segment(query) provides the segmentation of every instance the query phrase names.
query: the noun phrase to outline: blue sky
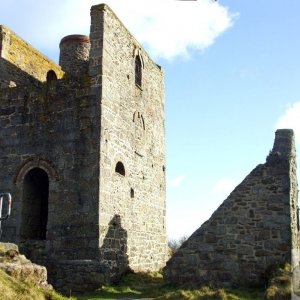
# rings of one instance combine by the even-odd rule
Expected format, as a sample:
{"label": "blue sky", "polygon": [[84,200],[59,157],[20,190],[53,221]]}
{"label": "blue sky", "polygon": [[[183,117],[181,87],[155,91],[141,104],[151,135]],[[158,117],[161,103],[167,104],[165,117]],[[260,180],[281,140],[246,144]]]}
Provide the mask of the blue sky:
{"label": "blue sky", "polygon": [[[226,198],[234,187],[243,180],[257,164],[264,163],[265,159],[272,147],[276,128],[295,128],[297,147],[300,143],[300,41],[299,37],[300,19],[300,1],[266,0],[261,1],[245,0],[226,0],[215,2],[204,0],[181,2],[172,0],[148,1],[144,0],[134,1],[108,0],[111,6],[124,23],[163,68],[165,72],[166,114],[167,186],[167,222],[169,238],[178,238],[190,234],[199,227]],[[57,61],[59,40],[65,35],[76,33],[89,34],[89,7],[100,1],[66,0],[39,1],[27,0],[1,0],[0,17],[0,24],[5,24],[52,59]]]}

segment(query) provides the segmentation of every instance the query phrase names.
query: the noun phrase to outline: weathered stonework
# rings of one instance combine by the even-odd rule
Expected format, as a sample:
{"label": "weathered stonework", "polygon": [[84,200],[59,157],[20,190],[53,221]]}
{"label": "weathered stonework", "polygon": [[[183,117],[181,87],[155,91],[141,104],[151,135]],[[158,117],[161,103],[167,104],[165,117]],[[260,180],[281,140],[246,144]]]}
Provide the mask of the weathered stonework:
{"label": "weathered stonework", "polygon": [[[100,246],[106,243],[114,244],[111,234],[113,226],[122,227],[127,230],[127,236],[122,232],[123,245],[127,244],[127,252],[129,264],[134,270],[142,271],[144,269],[152,270],[159,269],[165,259],[166,239],[165,230],[165,176],[164,167],[165,163],[164,130],[164,91],[162,71],[150,58],[115,16],[112,11],[103,6],[99,6],[92,11],[91,44],[90,60],[94,63],[90,65],[90,73],[93,77],[93,87],[97,92],[101,92],[102,100],[101,112],[100,169],[103,173],[100,177]],[[143,57],[142,89],[135,84],[135,75],[134,60],[136,55]],[[116,166],[119,161],[123,163],[125,168],[125,177],[116,172],[112,166]],[[98,58],[99,52],[98,47],[102,44],[103,51],[102,58]],[[102,89],[96,82],[101,75]],[[99,66],[99,59],[104,61]],[[104,250],[104,257],[108,259]]]}
{"label": "weathered stonework", "polygon": [[268,268],[287,262],[291,263],[292,249],[294,253],[299,253],[298,240],[297,193],[296,162],[296,154],[293,130],[277,130],[273,149],[268,156],[265,164],[258,165],[230,195],[205,223],[189,238],[168,262],[164,272],[166,281],[180,284],[184,283],[205,284],[216,286],[264,285]]}
{"label": "weathered stonework", "polygon": [[[50,282],[64,291],[78,289],[80,277],[85,279],[81,289],[96,288],[99,283],[118,279],[121,274],[130,268],[135,271],[155,271],[164,266],[166,258],[165,199],[164,95],[163,73],[126,29],[108,6],[103,4],[92,7],[90,41],[81,35],[63,40],[61,47],[61,67],[51,62],[5,27],[1,26],[0,78],[2,83],[0,91],[0,166],[0,191],[11,192],[13,199],[12,215],[8,222],[3,223],[3,240],[16,242],[30,259],[48,266]],[[135,61],[138,55],[141,62],[141,84],[136,84],[137,68]],[[8,36],[11,42],[9,47],[7,41]]]}
{"label": "weathered stonework", "polygon": [[37,265],[28,260],[25,256],[20,254],[17,245],[9,243],[0,243],[0,270],[2,270],[11,276],[19,280],[32,283],[38,287],[49,288],[53,288],[47,284],[47,271],[45,267]]}
{"label": "weathered stonework", "polygon": [[0,87],[9,86],[10,82],[14,86],[16,85],[33,84],[35,79],[42,81],[46,81],[47,73],[48,71],[53,70],[56,74],[58,78],[62,78],[64,74],[60,67],[39,52],[5,26],[0,25],[0,58],[1,56],[0,65]]}
{"label": "weathered stonework", "polygon": [[69,74],[71,74],[74,76],[81,76],[81,74],[86,74],[88,70],[89,65],[89,61],[90,43],[89,37],[82,35],[70,35],[63,38],[60,43],[60,54],[59,63],[63,70]]}

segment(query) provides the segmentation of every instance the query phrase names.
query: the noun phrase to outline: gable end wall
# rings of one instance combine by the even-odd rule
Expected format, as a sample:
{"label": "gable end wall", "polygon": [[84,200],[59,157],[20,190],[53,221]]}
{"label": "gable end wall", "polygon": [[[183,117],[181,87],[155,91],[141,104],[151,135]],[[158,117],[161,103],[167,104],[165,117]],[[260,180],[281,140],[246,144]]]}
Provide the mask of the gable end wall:
{"label": "gable end wall", "polygon": [[294,135],[292,130],[277,130],[274,146],[265,164],[258,165],[230,195],[214,213],[209,220],[202,225],[182,246],[176,254],[169,260],[165,269],[165,277],[168,282],[179,283],[211,284],[215,286],[261,285],[265,283],[268,268],[287,263],[291,263],[291,250],[297,248],[298,231],[297,226],[297,189],[296,166],[296,155],[294,141]]}

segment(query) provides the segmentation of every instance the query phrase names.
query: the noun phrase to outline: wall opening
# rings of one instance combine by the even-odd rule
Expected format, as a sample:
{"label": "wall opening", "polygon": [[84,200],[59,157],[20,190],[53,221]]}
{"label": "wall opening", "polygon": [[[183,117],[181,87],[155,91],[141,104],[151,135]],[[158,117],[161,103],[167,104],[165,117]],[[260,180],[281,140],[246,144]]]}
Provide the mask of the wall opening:
{"label": "wall opening", "polygon": [[47,74],[46,79],[48,83],[51,82],[55,81],[57,80],[57,76],[55,72],[52,70],[48,71]]}
{"label": "wall opening", "polygon": [[300,227],[299,216],[300,209],[298,206],[297,208],[297,227],[298,231],[300,231]]}
{"label": "wall opening", "polygon": [[115,172],[121,174],[119,175],[125,176],[125,169],[123,163],[119,161],[116,165],[115,170]]}
{"label": "wall opening", "polygon": [[139,55],[138,54],[135,58],[135,84],[139,86],[140,87],[142,87],[142,64],[141,59]]}
{"label": "wall opening", "polygon": [[45,240],[46,236],[48,216],[48,206],[49,184],[49,179],[47,173],[43,170],[39,168],[33,168],[25,175],[23,183],[22,213],[22,218],[20,234],[22,238],[29,239],[41,240]]}
{"label": "wall opening", "polygon": [[130,197],[133,198],[134,198],[134,189],[132,187],[130,190]]}

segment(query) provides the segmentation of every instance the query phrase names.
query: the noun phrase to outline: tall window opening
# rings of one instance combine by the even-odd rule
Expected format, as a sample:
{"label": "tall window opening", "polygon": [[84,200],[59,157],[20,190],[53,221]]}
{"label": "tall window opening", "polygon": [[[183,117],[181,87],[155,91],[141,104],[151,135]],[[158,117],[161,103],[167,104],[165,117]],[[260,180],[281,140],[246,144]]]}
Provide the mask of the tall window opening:
{"label": "tall window opening", "polygon": [[22,215],[21,230],[20,234],[22,238],[28,239],[45,240],[46,236],[48,216],[48,206],[49,184],[49,179],[47,173],[43,170],[39,168],[32,169],[25,175],[23,183]]}
{"label": "tall window opening", "polygon": [[135,84],[139,86],[140,87],[142,87],[142,64],[141,59],[139,55],[138,54],[135,58]]}
{"label": "tall window opening", "polygon": [[130,190],[130,197],[133,198],[134,198],[134,189],[132,187]]}
{"label": "tall window opening", "polygon": [[300,209],[298,206],[297,208],[297,227],[298,231],[300,231],[300,227],[299,216]]}
{"label": "tall window opening", "polygon": [[121,174],[119,175],[125,176],[125,169],[123,163],[119,161],[116,165],[115,170],[115,172]]}

